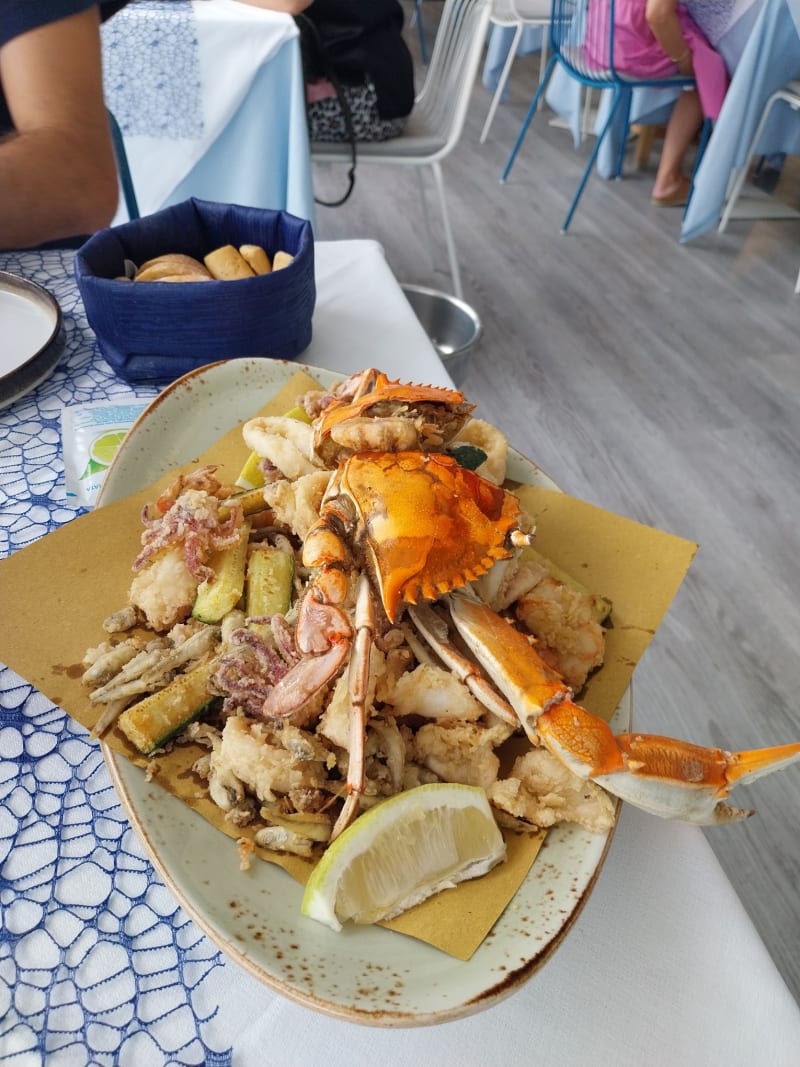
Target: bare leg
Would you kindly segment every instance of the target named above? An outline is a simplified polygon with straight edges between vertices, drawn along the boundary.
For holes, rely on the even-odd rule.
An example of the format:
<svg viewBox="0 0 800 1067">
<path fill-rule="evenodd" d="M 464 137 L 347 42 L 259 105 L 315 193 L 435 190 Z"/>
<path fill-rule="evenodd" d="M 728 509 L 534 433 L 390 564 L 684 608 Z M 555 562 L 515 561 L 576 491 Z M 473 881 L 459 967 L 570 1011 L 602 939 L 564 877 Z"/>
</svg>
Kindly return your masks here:
<svg viewBox="0 0 800 1067">
<path fill-rule="evenodd" d="M 702 111 L 697 90 L 682 91 L 673 109 L 667 126 L 662 150 L 652 194 L 654 198 L 665 198 L 677 193 L 682 186 L 687 186 L 687 180 L 683 174 L 682 166 L 684 157 L 695 135 L 702 124 Z"/>
</svg>

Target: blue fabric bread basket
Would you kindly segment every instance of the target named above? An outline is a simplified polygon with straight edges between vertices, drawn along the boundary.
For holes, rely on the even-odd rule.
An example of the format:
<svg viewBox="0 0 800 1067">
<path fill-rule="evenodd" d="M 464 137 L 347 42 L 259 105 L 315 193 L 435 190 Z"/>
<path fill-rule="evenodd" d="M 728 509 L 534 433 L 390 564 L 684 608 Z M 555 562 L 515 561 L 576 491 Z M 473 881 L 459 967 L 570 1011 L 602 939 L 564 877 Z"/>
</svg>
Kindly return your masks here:
<svg viewBox="0 0 800 1067">
<path fill-rule="evenodd" d="M 153 214 L 94 234 L 75 254 L 75 275 L 89 322 L 96 335 L 100 351 L 117 374 L 128 382 L 166 383 L 210 362 L 246 356 L 265 356 L 292 361 L 310 345 L 315 302 L 314 245 L 310 222 L 282 212 L 191 199 Z M 295 256 L 292 262 L 281 270 L 240 280 L 195 283 L 133 282 L 124 279 L 126 259 L 138 265 L 165 253 L 185 253 L 201 261 L 210 251 L 225 245 L 260 244 L 271 257 L 280 249 Z"/>
</svg>

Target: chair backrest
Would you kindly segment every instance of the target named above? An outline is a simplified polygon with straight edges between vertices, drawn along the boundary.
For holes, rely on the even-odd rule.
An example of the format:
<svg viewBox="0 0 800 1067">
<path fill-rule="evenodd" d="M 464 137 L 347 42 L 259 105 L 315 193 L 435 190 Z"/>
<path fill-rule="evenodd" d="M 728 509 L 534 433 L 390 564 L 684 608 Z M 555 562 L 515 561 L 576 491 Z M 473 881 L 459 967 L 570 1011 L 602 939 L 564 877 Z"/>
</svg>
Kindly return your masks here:
<svg viewBox="0 0 800 1067">
<path fill-rule="evenodd" d="M 504 20 L 508 20 L 544 22 L 549 22 L 552 4 L 552 0 L 494 0 L 492 11 L 492 17 Z"/>
<path fill-rule="evenodd" d="M 118 123 L 113 113 L 107 107 L 107 113 L 110 125 L 120 184 L 129 218 L 134 221 L 140 217 L 139 209 L 122 134 Z"/>
<path fill-rule="evenodd" d="M 691 84 L 694 78 L 672 75 L 656 78 L 624 74 L 616 69 L 614 56 L 615 0 L 552 0 L 550 27 L 550 43 L 552 52 L 574 77 L 590 86 L 623 85 L 630 87 L 640 84 L 656 86 Z"/>
<path fill-rule="evenodd" d="M 612 63 L 614 0 L 553 0 L 550 25 L 550 45 L 552 52 L 574 77 L 588 84 L 606 83 L 611 84 L 615 81 Z M 591 62 L 586 52 L 589 45 L 589 55 L 602 57 L 602 62 Z M 591 6 L 591 18 L 587 17 Z"/>
<path fill-rule="evenodd" d="M 441 157 L 454 147 L 462 133 L 472 90 L 482 57 L 493 0 L 445 0 L 425 81 L 416 99 L 414 111 L 422 119 L 428 132 L 435 132 L 445 140 L 445 147 L 437 154 Z"/>
</svg>

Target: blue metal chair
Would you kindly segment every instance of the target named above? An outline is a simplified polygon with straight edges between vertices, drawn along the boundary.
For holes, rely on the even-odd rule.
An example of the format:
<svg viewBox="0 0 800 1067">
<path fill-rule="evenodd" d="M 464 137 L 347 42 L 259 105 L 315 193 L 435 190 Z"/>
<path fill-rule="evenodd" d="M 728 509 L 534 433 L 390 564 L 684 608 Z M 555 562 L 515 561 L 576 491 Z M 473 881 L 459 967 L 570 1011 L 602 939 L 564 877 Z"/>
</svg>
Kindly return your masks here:
<svg viewBox="0 0 800 1067">
<path fill-rule="evenodd" d="M 616 70 L 614 64 L 614 0 L 607 0 L 609 9 L 608 42 L 608 67 L 599 69 L 590 65 L 585 54 L 584 43 L 588 5 L 593 0 L 552 0 L 549 35 L 550 43 L 550 59 L 527 113 L 500 180 L 506 181 L 556 63 L 560 63 L 569 75 L 587 88 L 611 91 L 613 95 L 606 119 L 597 137 L 579 185 L 562 226 L 562 233 L 566 233 L 595 163 L 603 140 L 620 112 L 623 117 L 622 133 L 615 172 L 615 177 L 621 177 L 629 128 L 632 92 L 636 87 L 681 89 L 695 86 L 695 78 L 678 75 L 654 79 L 624 74 Z M 697 159 L 701 155 L 708 135 L 709 123 L 705 122 Z"/>
<path fill-rule="evenodd" d="M 119 125 L 113 113 L 107 109 L 120 183 L 126 207 L 130 220 L 138 219 L 140 214 L 123 138 Z"/>
<path fill-rule="evenodd" d="M 428 61 L 425 34 L 422 16 L 422 0 L 414 0 L 415 8 L 415 19 L 417 26 L 420 49 L 420 57 L 423 64 L 427 65 Z"/>
</svg>

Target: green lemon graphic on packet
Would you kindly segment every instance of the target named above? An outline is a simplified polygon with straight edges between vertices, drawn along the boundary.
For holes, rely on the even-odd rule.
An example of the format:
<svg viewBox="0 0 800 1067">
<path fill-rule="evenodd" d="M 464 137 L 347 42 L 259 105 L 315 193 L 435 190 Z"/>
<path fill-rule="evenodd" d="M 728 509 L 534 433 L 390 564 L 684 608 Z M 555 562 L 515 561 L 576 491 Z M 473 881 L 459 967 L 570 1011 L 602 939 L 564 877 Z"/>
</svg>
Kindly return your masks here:
<svg viewBox="0 0 800 1067">
<path fill-rule="evenodd" d="M 120 444 L 126 435 L 127 430 L 114 430 L 105 432 L 94 439 L 89 448 L 89 461 L 81 476 L 81 480 L 87 478 L 108 467 L 113 459 Z"/>
</svg>

